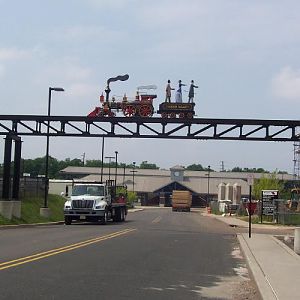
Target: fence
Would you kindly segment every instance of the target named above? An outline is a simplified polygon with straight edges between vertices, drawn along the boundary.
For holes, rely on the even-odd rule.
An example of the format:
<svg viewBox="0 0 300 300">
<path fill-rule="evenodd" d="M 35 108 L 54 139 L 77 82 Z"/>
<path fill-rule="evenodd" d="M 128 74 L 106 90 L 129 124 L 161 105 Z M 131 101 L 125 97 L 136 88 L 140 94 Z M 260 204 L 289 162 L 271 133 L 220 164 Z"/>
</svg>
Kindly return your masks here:
<svg viewBox="0 0 300 300">
<path fill-rule="evenodd" d="M 45 181 L 43 177 L 32 178 L 30 177 L 24 177 L 20 179 L 20 185 L 19 196 L 20 200 L 30 197 L 41 197 L 44 195 L 45 187 Z M 1 179 L 0 177 L 0 195 L 2 195 L 3 181 L 2 177 Z M 12 190 L 10 187 L 10 199 L 12 196 Z M 10 182 L 11 186 L 12 186 L 12 181 Z"/>
</svg>

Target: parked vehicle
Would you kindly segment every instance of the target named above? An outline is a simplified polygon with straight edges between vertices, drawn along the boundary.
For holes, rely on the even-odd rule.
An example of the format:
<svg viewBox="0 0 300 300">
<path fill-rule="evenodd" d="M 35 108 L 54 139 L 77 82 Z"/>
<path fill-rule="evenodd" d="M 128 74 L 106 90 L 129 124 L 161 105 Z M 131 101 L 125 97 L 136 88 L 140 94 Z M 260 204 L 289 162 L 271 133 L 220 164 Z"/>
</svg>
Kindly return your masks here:
<svg viewBox="0 0 300 300">
<path fill-rule="evenodd" d="M 64 205 L 64 219 L 66 225 L 70 225 L 73 220 L 84 220 L 90 222 L 97 222 L 101 221 L 102 224 L 106 224 L 110 220 L 117 222 L 125 221 L 127 213 L 126 198 L 126 193 L 117 193 L 119 187 L 114 186 L 112 181 L 107 181 L 106 183 L 92 182 L 74 182 L 72 189 L 72 193 Z M 123 187 L 122 191 L 124 191 Z"/>
<path fill-rule="evenodd" d="M 191 195 L 190 191 L 184 191 L 174 190 L 172 194 L 172 211 L 187 211 L 189 212 L 191 207 L 192 201 L 192 193 Z"/>
</svg>

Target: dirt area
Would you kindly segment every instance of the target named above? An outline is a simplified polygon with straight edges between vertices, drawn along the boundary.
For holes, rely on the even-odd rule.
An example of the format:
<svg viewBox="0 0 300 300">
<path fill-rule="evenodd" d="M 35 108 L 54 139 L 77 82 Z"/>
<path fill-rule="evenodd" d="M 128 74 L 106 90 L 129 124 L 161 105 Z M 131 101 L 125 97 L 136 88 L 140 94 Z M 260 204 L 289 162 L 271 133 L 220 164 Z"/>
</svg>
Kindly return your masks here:
<svg viewBox="0 0 300 300">
<path fill-rule="evenodd" d="M 235 292 L 233 296 L 233 299 L 236 300 L 260 300 L 262 299 L 258 291 L 256 286 L 252 280 L 248 280 L 250 281 L 244 281 L 240 282 L 240 284 L 235 287 Z"/>
</svg>

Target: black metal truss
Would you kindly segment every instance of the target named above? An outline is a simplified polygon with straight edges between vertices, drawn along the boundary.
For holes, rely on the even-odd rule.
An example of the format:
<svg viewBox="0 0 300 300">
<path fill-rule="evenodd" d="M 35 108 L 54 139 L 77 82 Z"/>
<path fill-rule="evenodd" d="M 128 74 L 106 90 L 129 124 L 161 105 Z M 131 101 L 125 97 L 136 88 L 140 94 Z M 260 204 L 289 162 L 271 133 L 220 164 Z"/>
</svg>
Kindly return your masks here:
<svg viewBox="0 0 300 300">
<path fill-rule="evenodd" d="M 148 118 L 137 118 L 117 117 L 109 118 L 105 117 L 99 118 L 92 118 L 80 116 L 51 116 L 49 117 L 41 115 L 0 115 L 0 135 L 27 136 L 47 136 L 47 128 L 49 120 L 49 136 L 76 137 L 108 137 L 131 138 L 150 138 L 207 140 L 211 139 L 226 140 L 276 141 L 299 141 L 300 124 L 300 120 L 270 120 L 248 119 L 212 119 L 196 118 L 188 120 L 176 119 Z"/>
</svg>

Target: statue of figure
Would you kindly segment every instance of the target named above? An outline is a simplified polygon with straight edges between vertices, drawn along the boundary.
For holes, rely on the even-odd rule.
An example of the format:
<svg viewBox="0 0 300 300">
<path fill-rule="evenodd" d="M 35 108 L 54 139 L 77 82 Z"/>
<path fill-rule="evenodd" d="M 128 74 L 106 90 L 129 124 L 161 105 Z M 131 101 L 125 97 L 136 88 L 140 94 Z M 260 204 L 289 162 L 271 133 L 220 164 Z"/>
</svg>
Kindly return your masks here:
<svg viewBox="0 0 300 300">
<path fill-rule="evenodd" d="M 177 91 L 176 92 L 176 98 L 175 96 L 176 102 L 181 103 L 182 103 L 182 86 L 186 86 L 186 84 L 183 84 L 181 80 L 179 80 L 179 87 Z"/>
<path fill-rule="evenodd" d="M 188 98 L 189 98 L 188 103 L 193 103 L 194 95 L 194 88 L 198 88 L 198 86 L 194 85 L 194 81 L 192 80 L 191 79 L 191 83 L 189 91 Z"/>
<path fill-rule="evenodd" d="M 169 79 L 166 87 L 166 97 L 165 102 L 169 102 L 170 104 L 171 100 L 171 90 L 174 90 L 174 88 L 171 88 L 170 81 Z"/>
</svg>

